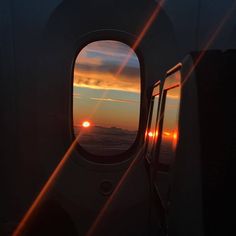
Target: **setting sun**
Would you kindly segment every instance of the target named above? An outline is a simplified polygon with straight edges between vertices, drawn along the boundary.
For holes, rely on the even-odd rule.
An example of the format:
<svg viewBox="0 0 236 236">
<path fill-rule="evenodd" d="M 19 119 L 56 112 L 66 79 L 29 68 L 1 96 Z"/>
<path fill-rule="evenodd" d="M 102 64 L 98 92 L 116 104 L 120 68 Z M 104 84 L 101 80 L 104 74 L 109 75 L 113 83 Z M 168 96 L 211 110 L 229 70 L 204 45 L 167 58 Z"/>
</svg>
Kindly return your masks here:
<svg viewBox="0 0 236 236">
<path fill-rule="evenodd" d="M 86 128 L 90 127 L 90 125 L 91 125 L 89 121 L 84 121 L 82 124 L 83 127 Z"/>
</svg>

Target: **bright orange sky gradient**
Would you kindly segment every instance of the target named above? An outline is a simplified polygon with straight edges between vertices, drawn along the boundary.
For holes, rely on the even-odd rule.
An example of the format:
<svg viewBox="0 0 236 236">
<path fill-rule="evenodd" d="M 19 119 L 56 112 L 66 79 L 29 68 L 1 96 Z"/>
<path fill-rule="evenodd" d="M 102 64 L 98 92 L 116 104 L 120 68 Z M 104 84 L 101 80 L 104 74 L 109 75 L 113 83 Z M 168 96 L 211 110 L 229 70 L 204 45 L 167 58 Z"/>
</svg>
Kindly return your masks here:
<svg viewBox="0 0 236 236">
<path fill-rule="evenodd" d="M 115 76 L 120 67 L 132 49 L 128 45 L 116 41 L 104 40 L 88 44 L 79 54 L 76 60 L 74 72 L 74 86 L 73 113 L 74 125 L 77 126 L 81 124 L 84 120 L 90 120 L 94 125 L 108 127 L 113 127 L 113 126 L 129 130 L 138 130 L 140 99 L 140 71 L 138 58 L 134 52 L 133 53 L 124 69 L 117 77 Z"/>
</svg>

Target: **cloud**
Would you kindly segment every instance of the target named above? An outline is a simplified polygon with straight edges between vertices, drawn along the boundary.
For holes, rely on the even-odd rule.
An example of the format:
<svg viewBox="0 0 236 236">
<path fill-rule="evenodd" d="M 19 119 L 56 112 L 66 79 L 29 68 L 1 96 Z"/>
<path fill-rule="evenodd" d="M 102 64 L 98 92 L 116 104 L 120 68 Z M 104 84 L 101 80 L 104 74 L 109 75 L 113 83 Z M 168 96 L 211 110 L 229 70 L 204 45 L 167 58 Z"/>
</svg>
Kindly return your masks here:
<svg viewBox="0 0 236 236">
<path fill-rule="evenodd" d="M 97 70 L 90 70 L 89 68 L 81 70 L 75 70 L 74 75 L 74 82 L 75 86 L 86 87 L 94 88 L 99 89 L 109 89 L 126 91 L 140 92 L 140 77 L 139 72 L 137 69 L 133 68 L 126 68 L 116 79 L 115 74 L 113 71 L 115 72 L 114 68 L 111 66 L 112 67 L 106 69 L 101 67 Z"/>
<path fill-rule="evenodd" d="M 125 60 L 130 49 L 127 45 L 113 41 L 99 41 L 90 44 L 82 50 L 76 60 L 74 72 L 74 86 L 81 87 L 86 87 L 96 89 L 108 89 L 125 91 L 140 92 L 140 71 L 138 59 L 135 55 L 132 56 L 125 67 L 122 71 L 117 78 L 115 76 L 120 67 Z"/>
<path fill-rule="evenodd" d="M 100 56 L 103 58 L 107 56 L 110 57 L 117 57 L 122 58 L 126 57 L 127 53 L 131 51 L 134 56 L 135 54 L 135 52 L 129 46 L 124 43 L 116 41 L 110 40 L 104 40 L 100 41 L 97 41 L 89 44 L 80 52 L 84 52 L 89 58 Z"/>
<path fill-rule="evenodd" d="M 118 64 L 113 63 L 113 61 L 108 61 L 104 63 L 103 61 L 103 64 L 100 60 L 100 64 L 88 64 L 90 63 L 82 64 L 76 64 L 75 67 L 75 73 L 80 74 L 80 73 L 89 72 L 95 72 L 99 74 L 110 73 L 111 75 L 115 75 L 120 68 L 121 64 L 121 62 Z M 135 80 L 140 73 L 140 68 L 138 67 L 132 66 L 128 64 L 128 65 L 125 66 L 120 75 L 122 77 L 129 77 L 129 79 L 135 78 Z"/>
<path fill-rule="evenodd" d="M 127 91 L 136 93 L 140 93 L 140 84 L 135 81 L 127 81 L 127 79 L 120 80 L 120 81 L 116 79 L 112 76 L 105 74 L 103 74 L 101 78 L 98 78 L 96 74 L 86 74 L 86 78 L 85 76 L 81 76 L 75 75 L 74 78 L 74 86 L 77 87 L 82 87 L 94 89 L 112 90 L 123 91 Z"/>
<path fill-rule="evenodd" d="M 75 64 L 75 66 L 80 65 L 84 65 L 88 64 L 96 66 L 97 65 L 102 65 L 103 63 L 103 61 L 99 58 L 90 58 L 86 56 L 79 56 L 81 57 L 77 57 Z"/>
<path fill-rule="evenodd" d="M 127 103 L 137 103 L 137 101 L 133 100 L 123 99 L 119 99 L 105 98 L 91 98 L 89 99 L 100 101 L 108 102 L 112 102 Z"/>
</svg>

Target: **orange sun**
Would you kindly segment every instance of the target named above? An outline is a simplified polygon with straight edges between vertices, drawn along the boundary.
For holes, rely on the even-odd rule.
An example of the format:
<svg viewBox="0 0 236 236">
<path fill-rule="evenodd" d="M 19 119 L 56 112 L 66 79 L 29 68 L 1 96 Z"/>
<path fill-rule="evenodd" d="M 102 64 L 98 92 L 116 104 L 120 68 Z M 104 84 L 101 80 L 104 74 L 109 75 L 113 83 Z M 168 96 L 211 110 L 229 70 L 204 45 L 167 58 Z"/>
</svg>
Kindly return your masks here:
<svg viewBox="0 0 236 236">
<path fill-rule="evenodd" d="M 83 127 L 86 128 L 90 127 L 91 125 L 92 124 L 88 121 L 84 121 L 82 124 Z"/>
</svg>

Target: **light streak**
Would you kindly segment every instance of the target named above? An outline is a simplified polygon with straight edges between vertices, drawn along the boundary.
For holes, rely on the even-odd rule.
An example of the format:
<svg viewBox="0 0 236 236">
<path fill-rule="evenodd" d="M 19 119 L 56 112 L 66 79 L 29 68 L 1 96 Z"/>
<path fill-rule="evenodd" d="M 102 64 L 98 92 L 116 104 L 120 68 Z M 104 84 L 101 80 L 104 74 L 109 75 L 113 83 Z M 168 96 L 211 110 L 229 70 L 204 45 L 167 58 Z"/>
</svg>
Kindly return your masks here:
<svg viewBox="0 0 236 236">
<path fill-rule="evenodd" d="M 30 207 L 25 214 L 13 233 L 13 236 L 20 236 L 23 232 L 25 228 L 42 202 L 42 201 L 51 188 L 55 182 L 59 174 L 63 168 L 66 162 L 69 158 L 77 143 L 79 139 L 80 135 L 79 134 L 72 143 L 59 163 L 49 178 L 36 198 Z M 130 50 L 126 58 L 122 64 L 117 71 L 116 76 L 118 76 L 123 70 L 127 64 L 134 50 L 136 50 L 138 46 L 147 32 L 157 16 L 160 11 L 161 7 L 165 0 L 161 0 L 148 20 L 140 34 Z M 86 235 L 91 235 L 94 231 L 96 229 L 97 225 L 101 220 L 107 209 L 113 200 L 114 196 L 115 196 L 126 179 L 129 173 L 138 159 L 139 155 L 137 155 L 133 160 L 128 168 L 125 173 L 120 180 L 112 194 L 104 206 L 101 210 L 92 226 Z M 99 105 L 95 107 L 94 113 L 95 113 Z M 102 98 L 104 98 L 107 92 L 106 91 Z"/>
<path fill-rule="evenodd" d="M 103 206 L 100 210 L 95 220 L 86 234 L 86 236 L 91 236 L 94 234 L 97 227 L 103 218 L 109 207 L 113 201 L 115 197 L 125 182 L 129 174 L 133 169 L 136 164 L 140 158 L 140 157 L 143 158 L 142 153 L 143 155 L 143 149 L 140 149 L 135 158 L 134 158 L 129 166 L 124 173 L 116 186 L 114 190 L 107 200 Z"/>
<path fill-rule="evenodd" d="M 140 152 L 133 160 L 128 168 L 124 174 L 121 178 L 112 194 L 108 199 L 104 205 L 99 212 L 98 215 L 87 233 L 86 236 L 90 236 L 93 235 L 98 225 L 101 221 L 105 214 L 108 208 L 111 204 L 113 200 L 115 195 L 117 194 L 128 175 L 131 170 L 133 169 L 140 154 Z M 153 12 L 144 26 L 141 32 L 134 43 L 127 56 L 124 61 L 119 68 L 115 76 L 117 77 L 123 70 L 127 64 L 132 54 L 137 48 L 149 29 L 158 15 L 165 0 L 161 0 Z"/>
<path fill-rule="evenodd" d="M 227 13 L 224 16 L 221 20 L 218 25 L 209 38 L 209 39 L 206 43 L 198 57 L 196 59 L 192 66 L 187 73 L 181 85 L 181 86 L 185 86 L 184 85 L 190 77 L 193 71 L 200 62 L 204 56 L 206 52 L 209 48 L 213 42 L 219 34 L 221 31 L 223 27 L 232 14 L 235 9 L 236 5 L 236 1 L 234 1 L 234 3 Z"/>
<path fill-rule="evenodd" d="M 165 1 L 166 0 L 161 0 L 157 5 L 157 6 L 153 12 L 144 26 L 136 40 L 132 46 L 132 47 L 129 51 L 128 55 L 127 56 L 121 65 L 116 74 L 115 77 L 118 77 L 123 70 L 127 64 L 129 60 L 133 53 L 137 48 L 146 34 L 153 23 L 154 21 L 157 17 Z"/>
<path fill-rule="evenodd" d="M 17 227 L 13 233 L 13 236 L 19 236 L 23 233 L 25 228 L 30 221 L 42 202 L 45 197 L 52 187 L 56 180 L 59 174 L 64 166 L 66 162 L 69 158 L 77 143 L 80 137 L 80 135 L 79 134 L 69 147 L 61 160 L 43 187 L 38 195 L 34 201 L 21 220 Z"/>
<path fill-rule="evenodd" d="M 123 62 L 118 69 L 115 75 L 115 77 L 118 77 L 122 72 L 129 61 L 135 50 L 136 50 L 146 34 L 153 23 L 154 21 L 157 17 L 165 1 L 166 0 L 161 0 L 157 5 L 150 17 L 148 19 L 143 28 L 139 34 L 137 38 L 128 52 L 126 57 Z M 101 101 L 97 103 L 92 112 L 91 118 L 95 113 L 100 106 L 101 105 Z M 105 90 L 107 91 L 104 91 L 101 97 L 101 99 L 104 99 L 106 96 L 109 90 Z"/>
</svg>

